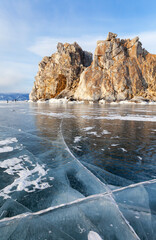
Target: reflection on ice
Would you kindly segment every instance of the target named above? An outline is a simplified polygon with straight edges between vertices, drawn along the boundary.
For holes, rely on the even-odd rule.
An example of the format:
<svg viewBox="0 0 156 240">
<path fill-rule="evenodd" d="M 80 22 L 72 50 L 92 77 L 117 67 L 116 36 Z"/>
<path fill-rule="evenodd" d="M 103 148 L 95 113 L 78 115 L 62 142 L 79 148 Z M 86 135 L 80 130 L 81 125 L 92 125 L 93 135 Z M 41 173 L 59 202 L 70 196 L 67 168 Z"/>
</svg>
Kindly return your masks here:
<svg viewBox="0 0 156 240">
<path fill-rule="evenodd" d="M 7 105 L 7 110 L 1 107 L 0 124 L 0 240 L 13 240 L 30 239 L 49 239 L 102 240 L 131 240 L 136 239 L 156 240 L 156 186 L 155 143 L 154 132 L 155 126 L 153 110 L 150 106 L 146 106 L 147 110 L 147 117 L 142 116 L 142 107 L 132 106 L 128 109 L 124 106 L 97 106 L 93 104 L 86 105 L 76 104 L 47 105 L 43 104 Z M 8 109 L 12 114 L 9 120 Z M 111 115 L 115 117 L 109 121 Z M 119 122 L 119 112 L 121 117 Z M 133 119 L 128 118 L 133 115 Z M 138 121 L 141 116 L 142 120 Z M 8 149 L 8 151 L 1 150 Z"/>
</svg>

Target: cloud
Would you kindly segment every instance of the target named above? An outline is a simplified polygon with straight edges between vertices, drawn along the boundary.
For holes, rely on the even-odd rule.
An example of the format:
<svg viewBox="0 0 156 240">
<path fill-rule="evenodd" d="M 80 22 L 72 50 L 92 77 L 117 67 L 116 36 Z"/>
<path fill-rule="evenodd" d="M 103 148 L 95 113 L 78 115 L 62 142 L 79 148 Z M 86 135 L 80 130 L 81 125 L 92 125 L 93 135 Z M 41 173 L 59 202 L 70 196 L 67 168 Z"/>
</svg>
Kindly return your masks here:
<svg viewBox="0 0 156 240">
<path fill-rule="evenodd" d="M 36 40 L 33 45 L 28 48 L 29 51 L 37 55 L 42 57 L 46 56 L 50 56 L 52 53 L 56 52 L 57 43 L 59 42 L 66 43 L 64 42 L 72 43 L 76 41 L 83 49 L 92 52 L 93 54 L 96 46 L 97 39 L 98 40 L 106 39 L 106 35 L 103 36 L 84 36 L 77 38 L 61 38 L 45 37 L 41 37 Z M 152 31 L 154 32 L 144 32 L 133 34 L 123 36 L 123 35 L 119 36 L 119 37 L 124 39 L 129 38 L 134 38 L 135 36 L 139 36 L 140 40 L 142 43 L 144 48 L 146 48 L 149 52 L 154 53 L 156 53 L 156 31 Z"/>
<path fill-rule="evenodd" d="M 36 40 L 33 45 L 28 48 L 28 50 L 37 55 L 42 56 L 40 57 L 48 56 L 57 51 L 57 43 L 59 42 L 66 43 L 64 42 L 72 43 L 76 42 L 81 46 L 83 50 L 89 51 L 94 53 L 94 52 L 96 45 L 97 40 L 102 39 L 102 37 L 82 36 L 83 37 L 75 38 L 71 37 L 65 38 L 59 38 L 45 37 L 41 37 Z M 104 39 L 107 36 L 103 36 Z"/>
<path fill-rule="evenodd" d="M 152 31 L 154 32 L 143 32 L 139 34 L 140 40 L 142 43 L 144 48 L 145 48 L 151 53 L 156 54 L 156 31 Z"/>
<path fill-rule="evenodd" d="M 0 74 L 1 72 L 0 79 L 0 92 L 6 92 L 6 88 L 7 90 L 7 92 L 29 92 L 30 90 L 30 86 L 32 82 L 33 78 L 32 76 L 35 76 L 37 70 L 34 66 L 33 64 L 22 63 L 16 62 L 0 62 Z"/>
<path fill-rule="evenodd" d="M 134 33 L 127 35 L 119 37 L 124 39 L 129 38 L 131 39 L 137 36 L 139 37 L 139 41 L 142 43 L 142 47 L 146 49 L 146 50 L 152 54 L 156 54 L 156 31 L 145 31 L 147 32 Z"/>
</svg>

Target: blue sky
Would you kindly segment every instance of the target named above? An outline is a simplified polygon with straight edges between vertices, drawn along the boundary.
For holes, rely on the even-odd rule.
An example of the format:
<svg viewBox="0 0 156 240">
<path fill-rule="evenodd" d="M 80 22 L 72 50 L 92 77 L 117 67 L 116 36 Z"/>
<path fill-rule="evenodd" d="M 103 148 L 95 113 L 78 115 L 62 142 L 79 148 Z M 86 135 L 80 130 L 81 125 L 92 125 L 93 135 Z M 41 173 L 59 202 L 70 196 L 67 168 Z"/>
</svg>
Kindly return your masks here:
<svg viewBox="0 0 156 240">
<path fill-rule="evenodd" d="M 89 51 L 94 52 L 97 40 L 105 39 L 109 31 L 117 33 L 119 38 L 123 38 L 139 36 L 143 46 L 149 51 L 156 54 L 156 0 L 133 0 L 129 1 L 121 0 L 39 0 L 0 0 L 0 92 L 30 92 L 33 85 L 34 79 L 38 69 L 38 64 L 45 55 L 50 55 L 56 51 L 56 46 L 58 42 L 72 42 L 77 41 L 82 48 Z"/>
</svg>

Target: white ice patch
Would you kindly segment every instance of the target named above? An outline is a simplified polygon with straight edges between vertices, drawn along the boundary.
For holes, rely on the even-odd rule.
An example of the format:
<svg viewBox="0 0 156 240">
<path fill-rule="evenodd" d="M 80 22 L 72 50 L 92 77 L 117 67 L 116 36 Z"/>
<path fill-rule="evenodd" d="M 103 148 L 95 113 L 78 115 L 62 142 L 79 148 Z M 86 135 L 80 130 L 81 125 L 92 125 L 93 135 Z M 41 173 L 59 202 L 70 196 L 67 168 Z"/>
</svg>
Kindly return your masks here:
<svg viewBox="0 0 156 240">
<path fill-rule="evenodd" d="M 149 105 L 156 105 L 156 102 L 149 102 Z"/>
<path fill-rule="evenodd" d="M 114 138 L 115 139 L 119 139 L 121 137 L 117 136 L 115 136 L 110 138 L 113 139 Z"/>
<path fill-rule="evenodd" d="M 120 145 L 118 144 L 113 144 L 110 146 L 114 147 Z"/>
<path fill-rule="evenodd" d="M 128 101 L 129 100 L 124 100 L 117 103 L 122 104 L 136 104 L 136 102 Z"/>
<path fill-rule="evenodd" d="M 97 137 L 101 137 L 96 133 L 98 132 L 93 131 L 95 132 L 87 132 L 88 135 L 93 135 Z"/>
<path fill-rule="evenodd" d="M 102 239 L 99 235 L 99 234 L 93 231 L 90 231 L 88 235 L 88 240 L 102 240 Z"/>
<path fill-rule="evenodd" d="M 5 172 L 11 175 L 15 175 L 14 174 L 18 176 L 14 181 L 14 182 L 3 189 L 1 191 L 0 196 L 5 196 L 3 197 L 7 198 L 9 193 L 13 191 L 20 191 L 24 190 L 28 192 L 34 191 L 36 189 L 42 189 L 46 188 L 50 186 L 48 182 L 43 181 L 45 176 L 47 175 L 47 170 L 44 169 L 45 166 L 42 164 L 43 165 L 38 164 L 38 163 L 34 166 L 28 156 L 24 155 L 25 156 L 21 156 L 18 158 L 14 158 L 5 160 L 2 162 L 0 162 L 0 167 L 2 168 L 6 168 Z M 31 190 L 28 188 L 31 187 Z M 53 179 L 51 176 L 51 180 Z"/>
<path fill-rule="evenodd" d="M 59 104 L 65 104 L 69 101 L 68 100 L 67 98 L 57 99 L 52 98 L 52 100 L 51 98 L 48 102 L 50 103 Z"/>
<path fill-rule="evenodd" d="M 3 146 L 5 147 L 0 148 L 0 153 L 10 152 L 13 151 L 13 147 L 7 146 Z"/>
<path fill-rule="evenodd" d="M 124 148 L 122 148 L 120 149 L 124 152 L 126 152 L 128 151 Z"/>
<path fill-rule="evenodd" d="M 106 130 L 103 130 L 102 133 L 103 135 L 107 134 L 111 134 L 112 133 Z"/>
<path fill-rule="evenodd" d="M 156 116 L 140 115 L 129 115 L 125 116 L 117 115 L 109 115 L 111 116 L 101 117 L 103 116 L 94 118 L 97 119 L 102 119 L 113 120 L 117 120 L 132 121 L 143 121 L 152 122 L 156 122 Z"/>
<path fill-rule="evenodd" d="M 82 129 L 85 131 L 89 131 L 93 129 L 95 127 L 87 127 Z"/>
<path fill-rule="evenodd" d="M 4 162 L 0 162 L 0 167 L 3 168 L 10 168 L 15 166 L 21 162 L 21 159 L 17 158 L 11 158 L 13 159 L 9 159 L 2 161 Z"/>
<path fill-rule="evenodd" d="M 91 119 L 102 120 L 106 119 L 107 120 L 116 120 L 131 121 L 139 121 L 152 122 L 156 122 L 156 116 L 152 115 L 154 116 L 146 115 L 126 115 L 128 116 L 115 115 L 101 116 L 97 117 L 85 115 L 82 115 L 82 118 L 87 119 Z"/>
<path fill-rule="evenodd" d="M 110 102 L 111 105 L 116 105 L 120 103 L 117 102 Z"/>
<path fill-rule="evenodd" d="M 74 143 L 76 143 L 80 141 L 82 137 L 83 136 L 76 136 L 74 140 Z"/>
<path fill-rule="evenodd" d="M 15 138 L 8 138 L 4 140 L 1 140 L 0 142 L 0 146 L 8 145 L 15 142 L 17 142 L 19 141 Z"/>
<path fill-rule="evenodd" d="M 38 100 L 37 103 L 45 103 L 47 101 L 43 100 Z"/>
<path fill-rule="evenodd" d="M 106 101 L 102 99 L 102 100 L 99 101 L 99 104 L 105 104 L 106 102 Z"/>
</svg>

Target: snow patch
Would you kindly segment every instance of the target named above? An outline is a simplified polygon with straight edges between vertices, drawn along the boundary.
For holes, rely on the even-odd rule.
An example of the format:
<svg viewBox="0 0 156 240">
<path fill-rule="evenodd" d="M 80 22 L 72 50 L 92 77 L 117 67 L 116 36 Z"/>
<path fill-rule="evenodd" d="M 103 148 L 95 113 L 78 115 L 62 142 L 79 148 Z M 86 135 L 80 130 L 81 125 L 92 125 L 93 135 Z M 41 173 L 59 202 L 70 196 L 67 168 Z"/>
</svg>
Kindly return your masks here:
<svg viewBox="0 0 156 240">
<path fill-rule="evenodd" d="M 13 158 L 5 160 L 2 162 L 0 162 L 0 167 L 6 169 L 4 172 L 8 173 L 6 174 L 14 175 L 14 174 L 18 176 L 19 177 L 15 178 L 14 182 L 6 187 L 2 190 L 1 191 L 0 196 L 2 196 L 5 198 L 9 198 L 8 194 L 9 194 L 14 191 L 21 191 L 23 190 L 27 192 L 32 192 L 36 189 L 44 189 L 50 187 L 49 183 L 44 180 L 48 170 L 43 169 L 45 168 L 44 164 L 41 165 L 37 163 L 34 167 L 31 161 L 27 155 L 23 155 L 18 158 Z M 51 180 L 55 179 L 51 177 Z M 31 187 L 31 190 L 28 188 Z"/>
<path fill-rule="evenodd" d="M 103 129 L 102 134 L 106 135 L 104 134 L 108 135 L 106 134 L 110 134 L 112 133 L 106 130 L 104 130 Z"/>
<path fill-rule="evenodd" d="M 85 131 L 89 131 L 93 129 L 95 127 L 87 127 L 82 129 Z"/>
<path fill-rule="evenodd" d="M 13 147 L 7 146 L 0 148 L 0 153 L 10 152 L 13 151 Z"/>
<path fill-rule="evenodd" d="M 102 100 L 99 101 L 99 104 L 105 104 L 106 102 L 106 101 L 102 99 Z"/>
<path fill-rule="evenodd" d="M 120 149 L 124 152 L 126 152 L 128 151 L 124 148 L 122 148 Z"/>
<path fill-rule="evenodd" d="M 8 138 L 4 140 L 1 140 L 0 142 L 0 146 L 6 145 L 16 142 L 17 142 L 19 141 L 15 138 Z"/>
<path fill-rule="evenodd" d="M 102 240 L 102 239 L 99 235 L 99 234 L 93 231 L 90 231 L 88 235 L 88 240 Z"/>
<path fill-rule="evenodd" d="M 87 119 L 91 119 L 104 120 L 102 119 L 111 120 L 116 120 L 131 121 L 139 121 L 152 122 L 156 122 L 156 116 L 152 115 L 154 116 L 146 115 L 126 115 L 128 116 L 114 115 L 102 116 L 98 117 L 83 115 L 82 118 Z"/>
<path fill-rule="evenodd" d="M 93 131 L 91 132 L 87 132 L 88 135 L 93 135 L 99 137 L 101 137 L 96 133 L 98 132 Z"/>
<path fill-rule="evenodd" d="M 53 99 L 49 99 L 48 101 L 50 104 L 54 104 L 52 103 L 57 104 L 64 104 L 68 103 L 68 99 L 67 98 L 63 98 L 59 99 L 51 98 Z"/>
<path fill-rule="evenodd" d="M 76 143 L 80 141 L 82 137 L 83 136 L 76 136 L 74 140 L 74 143 Z"/>
</svg>

